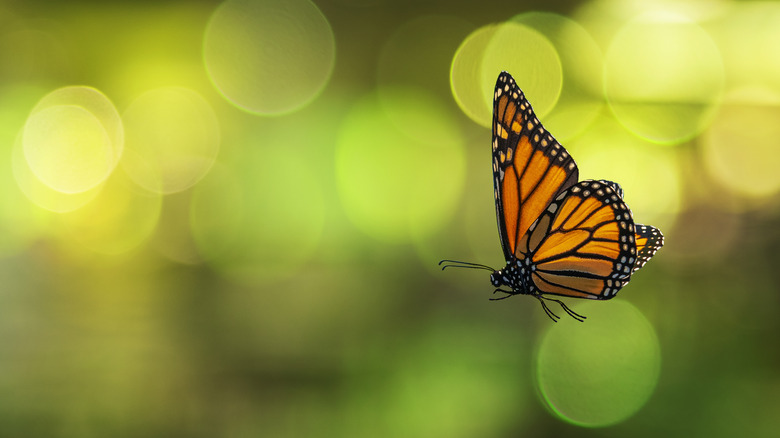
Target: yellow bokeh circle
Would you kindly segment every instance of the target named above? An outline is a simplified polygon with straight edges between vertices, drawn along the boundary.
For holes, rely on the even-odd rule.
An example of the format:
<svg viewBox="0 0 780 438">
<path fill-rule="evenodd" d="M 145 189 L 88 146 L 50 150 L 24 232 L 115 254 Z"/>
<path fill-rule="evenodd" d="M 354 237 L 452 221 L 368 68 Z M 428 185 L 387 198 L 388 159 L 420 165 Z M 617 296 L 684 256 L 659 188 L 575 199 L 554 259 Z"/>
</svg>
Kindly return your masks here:
<svg viewBox="0 0 780 438">
<path fill-rule="evenodd" d="M 721 107 L 713 124 L 703 136 L 704 159 L 707 169 L 714 179 L 732 191 L 750 198 L 763 198 L 777 194 L 780 190 L 780 153 L 778 153 L 778 139 L 780 139 L 780 126 L 777 122 L 780 117 L 780 95 L 768 89 L 739 90 L 729 97 L 728 102 Z"/>
<path fill-rule="evenodd" d="M 450 73 L 450 81 L 454 97 L 461 109 L 474 121 L 484 126 L 489 126 L 492 119 L 492 99 L 496 79 L 501 71 L 508 71 L 513 76 L 532 104 L 537 115 L 541 117 L 548 113 L 555 105 L 560 95 L 562 83 L 562 69 L 559 56 L 553 44 L 541 33 L 519 22 L 510 21 L 497 25 L 486 26 L 476 30 L 465 39 L 454 55 Z"/>
<path fill-rule="evenodd" d="M 711 121 L 724 88 L 724 68 L 719 50 L 708 33 L 699 25 L 680 15 L 668 13 L 656 12 L 643 14 L 627 23 L 614 37 L 607 52 L 604 79 L 605 94 L 615 117 L 634 134 L 653 142 L 673 144 L 688 140 L 703 131 Z"/>
<path fill-rule="evenodd" d="M 90 189 L 103 182 L 113 169 L 114 158 L 109 137 L 97 118 L 81 107 L 72 105 L 57 105 L 42 110 L 32 115 L 27 121 L 24 132 L 24 151 L 30 168 L 42 182 L 48 186 L 64 193 L 79 193 Z"/>
<path fill-rule="evenodd" d="M 546 12 L 528 12 L 513 17 L 512 22 L 525 25 L 543 34 L 555 47 L 560 59 L 563 81 L 559 99 L 552 110 L 543 118 L 542 123 L 559 141 L 563 142 L 580 134 L 590 125 L 601 111 L 604 104 L 602 88 L 603 66 L 603 55 L 598 45 L 590 34 L 578 23 L 562 15 Z"/>
<path fill-rule="evenodd" d="M 63 105 L 75 105 L 85 109 L 98 119 L 110 138 L 115 160 L 115 166 L 121 157 L 124 146 L 124 129 L 120 115 L 111 100 L 97 89 L 86 86 L 69 86 L 55 90 L 40 99 L 31 112 L 32 114 L 52 106 Z"/>
<path fill-rule="evenodd" d="M 482 57 L 485 49 L 497 29 L 498 25 L 488 25 L 477 29 L 467 36 L 456 51 L 452 61 L 450 73 L 450 83 L 453 97 L 463 112 L 474 121 L 484 126 L 490 126 L 492 106 L 486 102 L 487 98 L 493 94 L 493 88 L 483 89 L 482 85 Z"/>
<path fill-rule="evenodd" d="M 30 171 L 45 185 L 54 190 L 68 194 L 85 192 L 102 184 L 111 174 L 122 154 L 124 138 L 122 123 L 116 110 L 107 97 L 94 88 L 79 86 L 72 86 L 55 90 L 42 98 L 32 110 L 23 128 L 22 149 Z"/>
<path fill-rule="evenodd" d="M 115 172 L 106 182 L 99 193 L 88 203 L 77 210 L 61 214 L 58 218 L 61 222 L 66 236 L 71 240 L 101 254 L 116 255 L 125 253 L 137 248 L 149 238 L 154 230 L 158 221 L 162 203 L 161 194 L 145 191 L 137 186 L 122 172 Z"/>
<path fill-rule="evenodd" d="M 619 299 L 607 302 L 585 302 L 576 306 L 575 311 L 588 316 L 584 323 L 577 322 L 565 315 L 558 324 L 550 324 L 539 345 L 536 357 L 536 368 L 537 381 L 541 395 L 549 407 L 559 418 L 578 425 L 590 427 L 603 427 L 621 422 L 631 417 L 644 405 L 655 390 L 661 367 L 661 353 L 659 341 L 653 327 L 641 311 L 628 302 Z"/>
<path fill-rule="evenodd" d="M 54 189 L 40 180 L 33 172 L 24 156 L 22 141 L 22 132 L 16 138 L 11 155 L 11 162 L 15 181 L 21 191 L 31 202 L 39 207 L 53 212 L 62 213 L 75 210 L 85 205 L 97 196 L 102 189 L 103 183 L 86 191 L 75 193 L 65 193 Z"/>
<path fill-rule="evenodd" d="M 123 114 L 126 132 L 126 152 L 121 165 L 135 183 L 150 191 L 168 194 L 182 191 L 194 185 L 209 171 L 219 151 L 220 133 L 218 121 L 208 102 L 195 91 L 179 87 L 165 87 L 146 92 L 134 100 Z"/>
<path fill-rule="evenodd" d="M 205 31 L 203 43 L 203 56 L 206 68 L 213 83 L 228 101 L 246 111 L 259 114 L 280 114 L 293 111 L 305 105 L 317 96 L 330 78 L 335 59 L 335 40 L 328 21 L 315 4 L 307 0 L 227 0 L 214 11 Z"/>
<path fill-rule="evenodd" d="M 567 147 L 577 161 L 580 173 L 580 179 L 605 179 L 617 182 L 624 190 L 624 199 L 633 212 L 634 220 L 638 223 L 650 224 L 663 229 L 668 229 L 681 209 L 683 192 L 681 175 L 675 149 L 666 148 L 634 136 L 611 118 L 602 117 L 598 119 L 586 133 L 569 143 Z"/>
</svg>

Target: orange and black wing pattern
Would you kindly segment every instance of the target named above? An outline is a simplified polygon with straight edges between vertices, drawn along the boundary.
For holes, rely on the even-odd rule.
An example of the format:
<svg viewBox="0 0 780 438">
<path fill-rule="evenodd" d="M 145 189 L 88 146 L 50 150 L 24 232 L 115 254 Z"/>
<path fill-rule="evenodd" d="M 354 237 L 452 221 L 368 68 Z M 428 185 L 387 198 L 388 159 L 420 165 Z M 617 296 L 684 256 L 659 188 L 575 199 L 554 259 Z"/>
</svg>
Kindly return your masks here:
<svg viewBox="0 0 780 438">
<path fill-rule="evenodd" d="M 637 260 L 634 265 L 633 272 L 644 266 L 647 262 L 663 245 L 664 241 L 662 233 L 656 227 L 640 224 L 635 224 L 635 236 L 637 251 Z"/>
<path fill-rule="evenodd" d="M 638 260 L 633 218 L 629 209 L 610 182 L 603 181 L 582 181 L 558 195 L 531 227 L 528 234 L 519 241 L 517 251 L 524 253 L 530 260 L 526 262 L 531 271 L 531 294 L 548 294 L 591 299 L 610 299 L 626 284 Z"/>
<path fill-rule="evenodd" d="M 635 238 L 637 255 L 637 259 L 631 273 L 635 272 L 645 265 L 654 254 L 663 246 L 664 242 L 663 235 L 660 230 L 652 226 L 639 224 L 635 224 Z M 598 181 L 611 187 L 615 192 L 619 198 L 623 199 L 624 192 L 618 183 L 605 180 Z"/>
<path fill-rule="evenodd" d="M 612 188 L 619 198 L 623 199 L 624 195 L 624 192 L 622 188 L 619 184 L 615 182 L 602 179 L 597 181 L 606 185 L 607 185 Z"/>
<path fill-rule="evenodd" d="M 541 124 L 535 115 L 532 108 L 510 74 L 503 72 L 499 75 L 494 91 L 492 156 L 493 160 L 494 192 L 500 238 L 506 261 L 509 262 L 516 258 L 522 258 L 523 254 L 517 251 L 518 243 L 526 234 L 531 225 L 560 193 L 578 182 L 578 168 L 570 155 Z"/>
</svg>

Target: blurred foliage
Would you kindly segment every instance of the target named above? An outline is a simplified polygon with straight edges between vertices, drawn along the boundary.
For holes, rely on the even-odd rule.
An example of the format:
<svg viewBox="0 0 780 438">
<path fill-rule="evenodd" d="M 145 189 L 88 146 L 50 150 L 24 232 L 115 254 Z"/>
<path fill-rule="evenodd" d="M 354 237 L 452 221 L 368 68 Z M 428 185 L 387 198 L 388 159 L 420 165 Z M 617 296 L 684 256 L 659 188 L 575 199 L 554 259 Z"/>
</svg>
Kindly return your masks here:
<svg viewBox="0 0 780 438">
<path fill-rule="evenodd" d="M 338 0 L 233 0 L 146 2 L 0 2 L 0 214 L 0 436 L 274 436 L 500 437 L 505 436 L 775 436 L 780 398 L 780 357 L 770 343 L 779 333 L 780 162 L 780 2 L 595 0 L 579 2 L 409 2 Z M 493 82 L 503 68 L 515 76 L 543 122 L 577 159 L 582 177 L 614 179 L 622 184 L 637 221 L 660 227 L 667 244 L 612 302 L 569 303 L 591 317 L 583 325 L 569 320 L 553 325 L 531 299 L 491 302 L 487 274 L 438 271 L 437 260 L 455 258 L 502 266 L 492 198 L 489 121 Z"/>
</svg>

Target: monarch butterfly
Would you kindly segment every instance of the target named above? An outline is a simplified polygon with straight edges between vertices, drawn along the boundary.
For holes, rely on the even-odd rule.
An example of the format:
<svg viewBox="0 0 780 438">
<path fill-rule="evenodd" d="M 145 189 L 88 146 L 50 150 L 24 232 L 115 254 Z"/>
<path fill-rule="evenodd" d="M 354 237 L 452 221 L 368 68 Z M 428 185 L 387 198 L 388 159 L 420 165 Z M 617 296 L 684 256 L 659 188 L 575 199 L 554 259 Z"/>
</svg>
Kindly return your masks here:
<svg viewBox="0 0 780 438">
<path fill-rule="evenodd" d="M 530 295 L 538 299 L 547 315 L 556 322 L 560 317 L 550 310 L 545 301 L 557 302 L 575 320 L 582 322 L 586 317 L 573 311 L 560 300 L 547 295 L 604 300 L 610 299 L 629 282 L 630 276 L 645 264 L 664 243 L 662 233 L 655 227 L 634 223 L 630 209 L 623 201 L 623 191 L 617 183 L 604 180 L 578 181 L 578 167 L 566 149 L 547 132 L 536 117 L 530 104 L 510 74 L 502 71 L 497 80 L 493 99 L 492 147 L 494 195 L 500 239 L 507 266 L 498 270 L 482 264 L 449 260 L 441 260 L 442 270 L 450 266 L 491 270 L 490 281 L 503 296 L 492 300 L 504 299 L 514 295 Z"/>
</svg>

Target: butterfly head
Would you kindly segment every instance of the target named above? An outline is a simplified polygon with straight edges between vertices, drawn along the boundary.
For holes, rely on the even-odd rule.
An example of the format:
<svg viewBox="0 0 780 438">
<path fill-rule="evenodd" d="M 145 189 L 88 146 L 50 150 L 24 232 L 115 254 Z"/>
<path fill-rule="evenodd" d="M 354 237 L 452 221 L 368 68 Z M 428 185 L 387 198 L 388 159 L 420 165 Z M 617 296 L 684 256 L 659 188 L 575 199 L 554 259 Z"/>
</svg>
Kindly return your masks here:
<svg viewBox="0 0 780 438">
<path fill-rule="evenodd" d="M 516 294 L 526 294 L 531 293 L 531 284 L 530 273 L 535 269 L 528 259 L 524 261 L 516 260 L 511 261 L 502 269 L 495 270 L 490 276 L 491 283 L 494 287 L 499 288 L 505 286 L 509 288 Z"/>
<path fill-rule="evenodd" d="M 496 287 L 500 287 L 504 285 L 511 285 L 508 283 L 508 279 L 504 273 L 502 269 L 499 269 L 490 274 L 490 280 L 492 285 Z"/>
<path fill-rule="evenodd" d="M 515 269 L 505 267 L 505 268 L 494 271 L 490 276 L 490 280 L 492 285 L 497 288 L 504 286 L 510 287 L 513 291 L 521 291 L 525 289 L 522 276 L 518 276 Z"/>
</svg>

